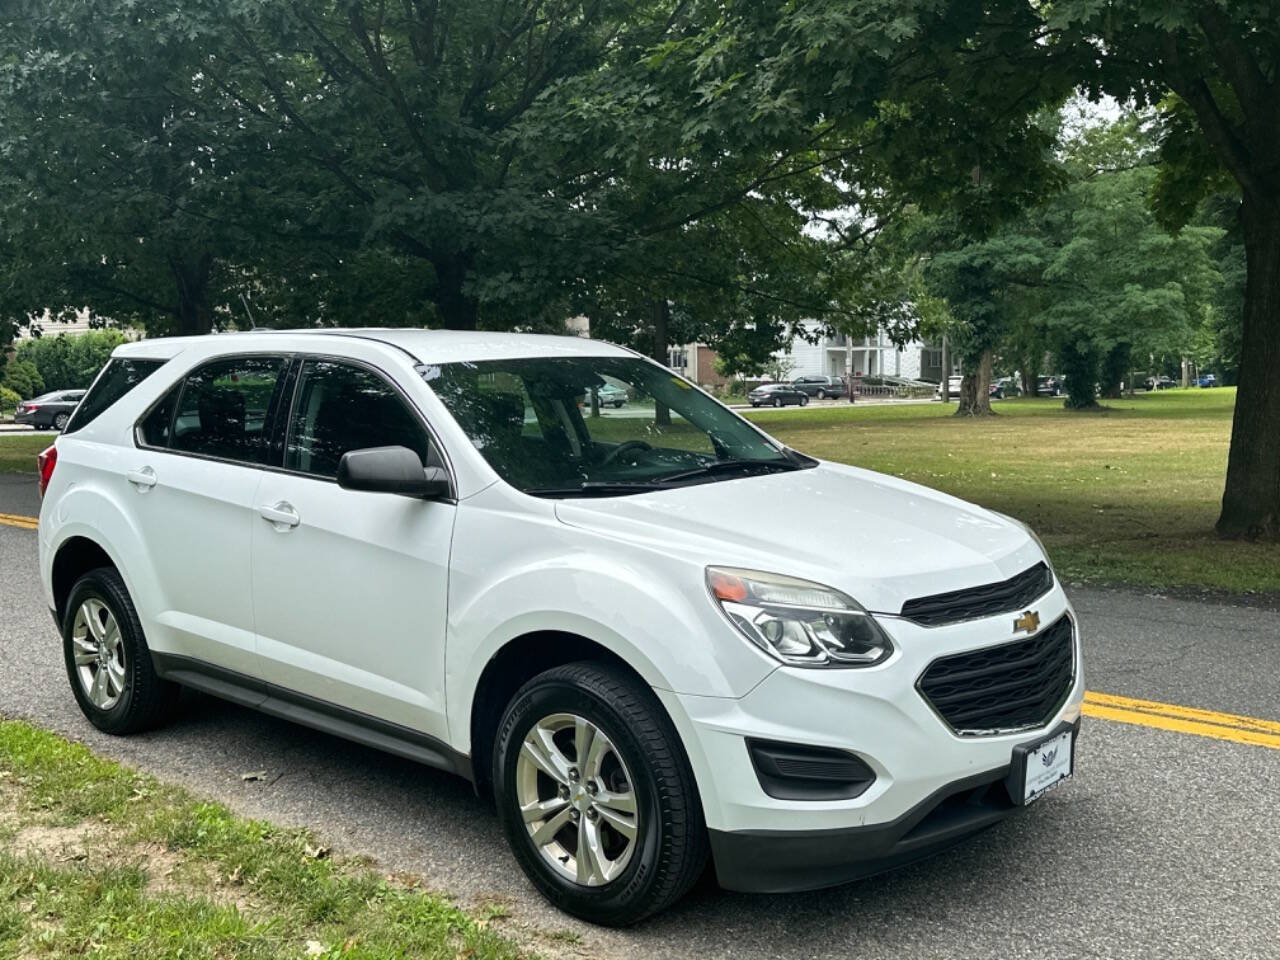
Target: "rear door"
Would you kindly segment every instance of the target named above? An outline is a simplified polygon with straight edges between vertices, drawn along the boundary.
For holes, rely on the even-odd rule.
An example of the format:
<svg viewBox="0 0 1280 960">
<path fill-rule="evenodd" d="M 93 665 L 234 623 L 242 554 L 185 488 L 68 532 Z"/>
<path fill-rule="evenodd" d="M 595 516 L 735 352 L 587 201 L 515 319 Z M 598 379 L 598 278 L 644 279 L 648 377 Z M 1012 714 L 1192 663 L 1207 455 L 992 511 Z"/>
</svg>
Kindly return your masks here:
<svg viewBox="0 0 1280 960">
<path fill-rule="evenodd" d="M 163 596 L 155 600 L 155 622 L 147 627 L 155 650 L 256 678 L 259 672 L 253 616 L 250 553 L 256 491 L 271 455 L 270 437 L 276 410 L 286 392 L 288 357 L 279 354 L 254 355 L 217 358 L 198 366 L 154 404 L 139 422 L 134 460 L 126 474 L 132 510 L 159 574 Z"/>
<path fill-rule="evenodd" d="M 372 717 L 441 739 L 446 738 L 443 689 L 448 563 L 456 508 L 455 504 L 341 489 L 335 480 L 339 459 L 348 450 L 396 445 L 413 449 L 424 464 L 443 465 L 419 412 L 391 376 L 368 363 L 347 359 L 310 357 L 301 365 L 289 420 L 282 471 L 267 473 L 256 493 L 253 527 L 253 591 L 259 650 L 268 682 L 348 713 L 351 720 Z"/>
</svg>

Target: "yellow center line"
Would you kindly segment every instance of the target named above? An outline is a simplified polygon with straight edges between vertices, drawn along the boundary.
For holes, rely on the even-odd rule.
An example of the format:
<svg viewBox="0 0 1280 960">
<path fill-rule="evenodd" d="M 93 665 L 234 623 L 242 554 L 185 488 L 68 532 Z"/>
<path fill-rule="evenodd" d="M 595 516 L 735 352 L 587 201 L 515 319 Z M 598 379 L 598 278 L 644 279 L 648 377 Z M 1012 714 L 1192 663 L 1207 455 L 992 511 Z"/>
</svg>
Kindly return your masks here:
<svg viewBox="0 0 1280 960">
<path fill-rule="evenodd" d="M 37 528 L 38 524 L 38 518 L 32 517 L 0 513 L 0 524 L 8 525 L 33 530 Z"/>
<path fill-rule="evenodd" d="M 1085 695 L 1082 711 L 1085 715 L 1116 722 L 1146 726 L 1158 729 L 1271 748 L 1280 750 L 1280 722 L 1089 691 Z"/>
</svg>

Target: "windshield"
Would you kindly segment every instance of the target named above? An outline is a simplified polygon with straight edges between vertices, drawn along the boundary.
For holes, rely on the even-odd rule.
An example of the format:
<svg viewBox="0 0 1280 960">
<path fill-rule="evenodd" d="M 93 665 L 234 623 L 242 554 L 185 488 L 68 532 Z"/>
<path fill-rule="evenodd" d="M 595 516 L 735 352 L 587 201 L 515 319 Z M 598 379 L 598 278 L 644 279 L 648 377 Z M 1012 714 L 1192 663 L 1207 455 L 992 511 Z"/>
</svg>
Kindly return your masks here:
<svg viewBox="0 0 1280 960">
<path fill-rule="evenodd" d="M 731 411 L 659 365 L 632 357 L 553 357 L 453 363 L 422 368 L 422 374 L 482 455 L 504 480 L 527 493 L 548 496 L 605 496 L 632 493 L 812 465 L 811 461 L 774 444 Z"/>
</svg>

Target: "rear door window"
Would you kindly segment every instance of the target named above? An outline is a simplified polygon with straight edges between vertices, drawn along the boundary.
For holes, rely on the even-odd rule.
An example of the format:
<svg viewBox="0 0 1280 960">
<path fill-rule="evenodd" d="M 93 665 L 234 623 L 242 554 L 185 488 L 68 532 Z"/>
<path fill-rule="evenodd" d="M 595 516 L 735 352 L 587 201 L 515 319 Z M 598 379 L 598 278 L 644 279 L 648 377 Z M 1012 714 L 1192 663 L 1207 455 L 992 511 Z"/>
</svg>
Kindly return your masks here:
<svg viewBox="0 0 1280 960">
<path fill-rule="evenodd" d="M 253 464 L 266 464 L 270 456 L 270 425 L 288 362 L 283 356 L 251 356 L 227 358 L 210 362 L 190 373 L 184 380 L 167 434 L 169 448 L 178 451 Z M 166 436 L 157 412 L 167 404 L 162 403 L 151 412 L 158 420 L 153 424 L 149 415 L 143 426 L 144 432 L 160 440 Z"/>
<path fill-rule="evenodd" d="M 76 408 L 63 434 L 72 433 L 86 426 L 163 365 L 165 361 L 152 359 L 112 358 L 102 370 L 87 393 Z"/>
</svg>

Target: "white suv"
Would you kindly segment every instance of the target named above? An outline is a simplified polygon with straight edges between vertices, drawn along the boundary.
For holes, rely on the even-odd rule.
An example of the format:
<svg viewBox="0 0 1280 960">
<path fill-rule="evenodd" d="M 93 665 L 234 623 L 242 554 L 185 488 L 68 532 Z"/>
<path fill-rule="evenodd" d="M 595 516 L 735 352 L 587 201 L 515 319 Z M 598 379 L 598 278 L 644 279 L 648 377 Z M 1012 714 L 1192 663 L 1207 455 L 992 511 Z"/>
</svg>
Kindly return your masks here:
<svg viewBox="0 0 1280 960">
<path fill-rule="evenodd" d="M 694 883 L 709 858 L 725 888 L 773 893 L 832 885 L 928 855 L 1014 811 L 1071 774 L 1083 687 L 1075 617 L 1034 536 L 1018 522 L 892 477 L 815 460 L 783 446 L 672 372 L 627 350 L 591 340 L 502 334 L 367 330 L 230 334 L 120 346 L 54 447 L 41 456 L 40 568 L 77 702 L 96 727 L 122 735 L 161 723 L 184 685 L 463 775 L 494 800 L 517 859 L 539 889 L 562 909 L 603 924 L 628 924 L 671 903 Z M 598 402 L 606 384 L 628 391 L 622 409 Z"/>
</svg>

